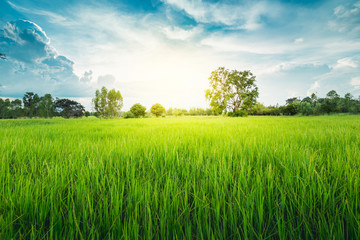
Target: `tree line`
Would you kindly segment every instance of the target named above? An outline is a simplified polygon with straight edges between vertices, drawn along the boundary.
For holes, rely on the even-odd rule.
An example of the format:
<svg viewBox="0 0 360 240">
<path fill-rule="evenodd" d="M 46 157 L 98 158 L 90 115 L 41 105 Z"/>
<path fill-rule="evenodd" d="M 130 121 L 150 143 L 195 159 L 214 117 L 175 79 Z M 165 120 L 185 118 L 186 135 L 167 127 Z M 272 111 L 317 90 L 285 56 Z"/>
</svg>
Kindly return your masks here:
<svg viewBox="0 0 360 240">
<path fill-rule="evenodd" d="M 46 94 L 40 97 L 38 94 L 31 92 L 26 92 L 22 99 L 14 99 L 16 100 L 4 99 L 6 100 L 0 98 L 0 119 L 25 118 L 23 117 L 31 118 L 36 117 L 47 118 L 51 118 L 57 116 L 66 118 L 75 117 L 81 117 L 85 115 L 90 115 L 90 113 L 85 111 L 85 107 L 76 101 L 64 98 L 53 98 L 51 94 Z"/>
<path fill-rule="evenodd" d="M 314 93 L 302 99 L 296 97 L 287 99 L 285 105 L 281 106 L 272 106 L 266 107 L 260 103 L 256 103 L 253 108 L 250 112 L 250 114 L 255 115 L 295 115 L 299 114 L 307 116 L 312 115 L 319 115 L 337 113 L 341 113 L 360 114 L 360 97 L 356 100 L 351 93 L 347 93 L 342 97 L 334 90 L 330 90 L 324 98 L 320 98 Z"/>
<path fill-rule="evenodd" d="M 342 97 L 334 90 L 329 91 L 325 98 L 320 98 L 314 93 L 309 96 L 302 99 L 298 98 L 290 98 L 286 100 L 286 104 L 282 106 L 265 106 L 257 101 L 258 94 L 258 89 L 256 85 L 255 76 L 249 71 L 245 71 L 229 70 L 221 67 L 212 72 L 209 79 L 210 87 L 206 92 L 205 96 L 213 110 L 217 114 L 225 114 L 229 116 L 265 115 L 294 115 L 298 114 L 307 115 L 316 115 L 336 113 L 348 113 L 355 114 L 360 113 L 360 97 L 356 100 L 351 93 L 347 93 Z"/>
<path fill-rule="evenodd" d="M 327 93 L 326 97 L 320 98 L 313 93 L 312 95 L 302 99 L 298 98 L 290 98 L 286 100 L 286 104 L 281 106 L 265 106 L 257 101 L 259 95 L 255 77 L 249 70 L 244 71 L 230 70 L 221 67 L 211 73 L 209 80 L 210 88 L 205 92 L 205 97 L 209 103 L 210 107 L 206 109 L 198 108 L 192 108 L 189 110 L 177 108 L 170 108 L 167 110 L 159 103 L 152 105 L 149 112 L 146 112 L 146 107 L 138 103 L 134 104 L 128 112 L 121 112 L 123 105 L 123 98 L 119 90 L 112 89 L 108 90 L 104 85 L 100 90 L 96 90 L 92 102 L 94 113 L 86 112 L 84 107 L 79 103 L 73 100 L 67 99 L 53 98 L 49 93 L 41 97 L 37 94 L 32 92 L 26 92 L 22 100 L 18 99 L 13 100 L 0 98 L 0 118 L 6 118 L 37 117 L 50 118 L 56 116 L 60 116 L 66 118 L 87 116 L 92 115 L 103 118 L 115 118 L 119 117 L 130 118 L 146 117 L 152 115 L 157 117 L 164 116 L 180 116 L 185 115 L 196 116 L 225 115 L 235 117 L 253 115 L 294 115 L 298 114 L 305 115 L 316 115 L 336 113 L 348 113 L 355 114 L 360 113 L 360 99 L 355 99 L 350 93 L 346 93 L 344 97 L 340 97 L 334 89 Z"/>
</svg>

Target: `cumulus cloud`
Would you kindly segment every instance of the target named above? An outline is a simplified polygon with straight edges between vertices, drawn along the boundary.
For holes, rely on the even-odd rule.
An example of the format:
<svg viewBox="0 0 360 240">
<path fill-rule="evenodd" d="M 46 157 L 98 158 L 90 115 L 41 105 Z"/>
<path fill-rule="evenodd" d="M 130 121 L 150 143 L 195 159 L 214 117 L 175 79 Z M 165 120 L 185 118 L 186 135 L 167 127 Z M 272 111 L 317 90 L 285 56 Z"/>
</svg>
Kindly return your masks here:
<svg viewBox="0 0 360 240">
<path fill-rule="evenodd" d="M 54 47 L 52 47 L 50 40 L 42 28 L 30 21 L 24 20 L 20 20 L 7 23 L 2 31 L 0 31 L 0 51 L 7 55 L 8 61 L 0 65 L 0 71 L 2 74 L 0 81 L 4 88 L 1 94 L 4 96 L 10 96 L 19 97 L 27 91 L 34 91 L 41 94 L 48 93 L 58 96 L 86 96 L 89 91 L 88 81 L 80 80 L 73 72 L 73 68 L 74 62 L 64 56 L 59 55 Z"/>
</svg>

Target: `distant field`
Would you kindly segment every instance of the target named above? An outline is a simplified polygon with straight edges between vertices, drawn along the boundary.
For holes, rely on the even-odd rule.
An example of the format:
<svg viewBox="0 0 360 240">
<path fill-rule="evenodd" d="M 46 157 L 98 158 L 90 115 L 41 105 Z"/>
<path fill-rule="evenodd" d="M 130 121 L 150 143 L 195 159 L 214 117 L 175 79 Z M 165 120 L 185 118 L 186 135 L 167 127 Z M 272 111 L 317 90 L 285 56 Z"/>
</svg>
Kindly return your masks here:
<svg viewBox="0 0 360 240">
<path fill-rule="evenodd" d="M 360 116 L 322 116 L 318 117 L 259 117 L 237 118 L 205 117 L 102 120 L 94 119 L 66 120 L 59 119 L 45 120 L 0 120 L 0 239 L 18 238 L 43 239 L 138 239 L 262 239 L 311 239 L 360 239 Z"/>
</svg>

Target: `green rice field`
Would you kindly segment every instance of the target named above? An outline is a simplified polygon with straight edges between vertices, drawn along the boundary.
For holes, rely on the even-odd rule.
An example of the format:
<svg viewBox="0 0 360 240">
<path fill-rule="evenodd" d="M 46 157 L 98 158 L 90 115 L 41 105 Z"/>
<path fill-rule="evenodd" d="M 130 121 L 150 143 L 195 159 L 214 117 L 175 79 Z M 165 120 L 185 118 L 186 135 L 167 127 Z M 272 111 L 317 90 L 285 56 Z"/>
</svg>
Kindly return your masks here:
<svg viewBox="0 0 360 240">
<path fill-rule="evenodd" d="M 312 117 L 257 117 L 237 118 L 215 117 L 186 117 L 100 120 L 95 118 L 81 119 L 25 119 L 0 121 L 0 239 L 360 239 L 360 116 L 340 115 Z"/>
</svg>

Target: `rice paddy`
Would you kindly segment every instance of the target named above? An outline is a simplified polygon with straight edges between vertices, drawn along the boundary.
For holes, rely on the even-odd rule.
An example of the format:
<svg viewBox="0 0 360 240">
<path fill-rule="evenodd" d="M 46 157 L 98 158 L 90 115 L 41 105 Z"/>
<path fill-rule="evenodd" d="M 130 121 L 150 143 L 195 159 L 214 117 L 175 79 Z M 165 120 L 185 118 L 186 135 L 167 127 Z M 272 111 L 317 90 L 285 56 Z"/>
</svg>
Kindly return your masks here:
<svg viewBox="0 0 360 240">
<path fill-rule="evenodd" d="M 246 118 L 200 117 L 98 120 L 94 118 L 82 119 L 46 119 L 0 120 L 0 239 L 238 239 L 360 239 L 360 116 L 341 116 L 297 117 L 250 117 Z"/>
</svg>

